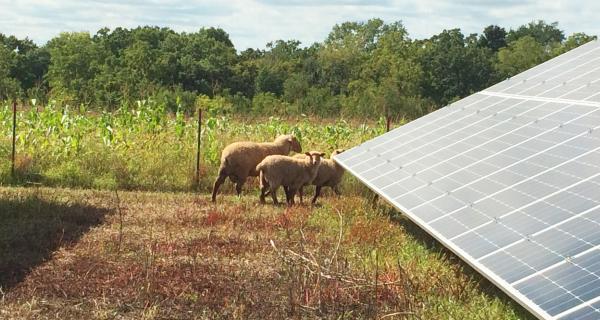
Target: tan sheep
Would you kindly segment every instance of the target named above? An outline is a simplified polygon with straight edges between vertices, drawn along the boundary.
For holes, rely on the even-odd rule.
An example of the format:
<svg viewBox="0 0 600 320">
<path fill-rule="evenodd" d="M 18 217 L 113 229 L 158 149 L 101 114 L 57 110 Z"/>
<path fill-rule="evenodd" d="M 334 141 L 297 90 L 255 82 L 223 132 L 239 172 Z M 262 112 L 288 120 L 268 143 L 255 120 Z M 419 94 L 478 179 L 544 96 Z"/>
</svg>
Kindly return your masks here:
<svg viewBox="0 0 600 320">
<path fill-rule="evenodd" d="M 274 142 L 260 143 L 246 141 L 233 143 L 225 147 L 221 156 L 221 163 L 217 177 L 214 183 L 212 195 L 212 201 L 215 202 L 217 193 L 219 188 L 228 176 L 232 182 L 236 183 L 236 193 L 241 196 L 242 187 L 248 176 L 258 176 L 258 171 L 256 171 L 256 167 L 262 160 L 271 155 L 288 155 L 291 151 L 298 152 L 302 151 L 300 144 L 295 136 L 291 135 L 281 135 L 274 140 Z"/>
<path fill-rule="evenodd" d="M 343 167 L 333 160 L 334 156 L 346 151 L 342 149 L 337 149 L 331 154 L 330 159 L 323 159 L 319 167 L 317 175 L 311 184 L 316 186 L 315 195 L 310 203 L 315 204 L 317 199 L 320 195 L 322 187 L 330 186 L 337 195 L 340 195 L 339 184 L 345 171 Z M 300 202 L 302 203 L 303 199 L 303 185 L 299 191 Z M 306 154 L 298 154 L 293 157 L 300 158 L 305 158 Z"/>
<path fill-rule="evenodd" d="M 306 184 L 310 184 L 317 174 L 322 158 L 325 154 L 317 151 L 306 152 L 306 156 L 302 158 L 274 155 L 267 157 L 257 165 L 256 170 L 259 171 L 261 188 L 260 202 L 265 204 L 265 196 L 269 190 L 274 204 L 278 204 L 276 193 L 279 186 L 284 186 L 288 205 L 294 204 L 294 197 L 299 188 Z"/>
</svg>

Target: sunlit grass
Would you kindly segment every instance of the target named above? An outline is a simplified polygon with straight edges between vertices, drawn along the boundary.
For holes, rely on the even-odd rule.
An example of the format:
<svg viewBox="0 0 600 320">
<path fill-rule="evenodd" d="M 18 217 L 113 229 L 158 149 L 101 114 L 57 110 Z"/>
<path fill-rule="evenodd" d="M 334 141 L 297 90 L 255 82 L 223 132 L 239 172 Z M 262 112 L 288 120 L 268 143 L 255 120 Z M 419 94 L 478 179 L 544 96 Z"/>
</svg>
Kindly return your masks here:
<svg viewBox="0 0 600 320">
<path fill-rule="evenodd" d="M 121 192 L 54 189 L 1 188 L 1 210 L 18 207 L 41 232 L 25 234 L 25 239 L 37 244 L 43 239 L 53 253 L 30 265 L 32 271 L 12 266 L 27 275 L 22 282 L 5 282 L 0 305 L 0 317 L 4 319 L 33 318 L 155 319 L 232 318 L 376 318 L 386 316 L 397 319 L 533 319 L 528 314 L 405 219 L 396 215 L 385 205 L 374 206 L 363 197 L 348 192 L 339 198 L 327 193 L 319 206 L 274 207 L 270 205 L 259 205 L 255 189 L 241 198 L 226 195 L 218 205 L 211 204 L 207 195 L 175 193 Z M 90 220 L 81 216 L 81 211 L 102 213 L 101 219 L 89 226 L 87 233 L 74 237 L 78 231 L 72 228 L 60 228 L 78 221 L 85 226 Z M 21 238 L 17 233 L 7 233 L 14 238 Z M 10 256 L 9 247 L 2 254 Z"/>
<path fill-rule="evenodd" d="M 294 133 L 299 139 L 305 150 L 319 150 L 329 153 L 337 148 L 348 148 L 384 132 L 383 122 L 298 117 L 287 119 L 273 117 L 253 118 L 240 118 L 205 115 L 202 125 L 201 158 L 201 178 L 197 186 L 194 179 L 197 147 L 197 117 L 166 113 L 156 102 L 142 102 L 134 109 L 123 107 L 114 112 L 89 112 L 51 104 L 43 108 L 29 108 L 18 112 L 16 176 L 10 177 L 10 163 L 12 110 L 7 103 L 0 104 L 0 185 L 21 185 L 34 182 L 49 186 L 84 188 L 171 191 L 209 190 L 219 162 L 221 150 L 229 143 L 242 140 L 271 141 L 280 134 Z"/>
</svg>

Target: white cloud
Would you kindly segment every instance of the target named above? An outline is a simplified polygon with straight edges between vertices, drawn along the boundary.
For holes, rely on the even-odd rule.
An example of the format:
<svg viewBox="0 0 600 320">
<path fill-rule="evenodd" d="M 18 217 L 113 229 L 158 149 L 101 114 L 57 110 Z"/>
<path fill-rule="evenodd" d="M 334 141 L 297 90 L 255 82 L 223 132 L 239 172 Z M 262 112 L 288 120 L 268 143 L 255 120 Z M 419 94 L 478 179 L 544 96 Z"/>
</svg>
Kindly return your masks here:
<svg viewBox="0 0 600 320">
<path fill-rule="evenodd" d="M 232 0 L 227 2 L 203 0 L 95 0 L 89 1 L 67 0 L 56 1 L 48 0 L 0 0 L 0 32 L 33 39 L 40 44 L 64 31 L 89 31 L 93 33 L 103 27 L 135 27 L 139 25 L 156 25 L 173 28 L 178 31 L 195 31 L 202 27 L 219 26 L 229 33 L 233 42 L 239 50 L 249 47 L 263 48 L 267 42 L 279 39 L 298 39 L 305 45 L 324 40 L 334 24 L 346 21 L 364 21 L 378 16 L 388 22 L 402 20 L 413 38 L 428 37 L 445 29 L 460 28 L 465 34 L 479 32 L 488 24 L 495 24 L 508 28 L 513 28 L 536 19 L 543 19 L 549 22 L 558 21 L 567 34 L 580 31 L 590 34 L 600 34 L 600 28 L 595 13 L 600 12 L 600 3 L 593 0 L 582 1 L 508 0 L 501 1 L 493 0 L 337 0 L 324 1 L 312 0 Z"/>
</svg>

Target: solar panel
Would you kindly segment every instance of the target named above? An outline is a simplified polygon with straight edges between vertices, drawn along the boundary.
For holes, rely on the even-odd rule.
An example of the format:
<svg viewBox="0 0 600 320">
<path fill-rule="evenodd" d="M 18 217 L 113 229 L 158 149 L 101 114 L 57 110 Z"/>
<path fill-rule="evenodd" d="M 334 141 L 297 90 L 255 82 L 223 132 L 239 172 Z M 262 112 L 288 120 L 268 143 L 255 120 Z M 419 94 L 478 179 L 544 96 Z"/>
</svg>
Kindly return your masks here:
<svg viewBox="0 0 600 320">
<path fill-rule="evenodd" d="M 593 41 L 578 48 L 364 143 L 337 156 L 335 160 L 424 229 L 541 319 L 600 319 L 600 42 Z"/>
</svg>

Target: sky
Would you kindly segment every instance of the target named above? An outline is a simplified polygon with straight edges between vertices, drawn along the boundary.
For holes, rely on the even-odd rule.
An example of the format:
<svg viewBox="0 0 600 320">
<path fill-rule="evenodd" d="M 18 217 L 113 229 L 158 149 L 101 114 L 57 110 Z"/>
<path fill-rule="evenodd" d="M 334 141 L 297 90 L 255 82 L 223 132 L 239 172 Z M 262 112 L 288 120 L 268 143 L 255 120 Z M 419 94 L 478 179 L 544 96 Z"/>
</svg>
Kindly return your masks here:
<svg viewBox="0 0 600 320">
<path fill-rule="evenodd" d="M 263 49 L 268 41 L 296 39 L 306 46 L 323 41 L 334 25 L 347 21 L 365 21 L 372 18 L 380 18 L 387 22 L 402 21 L 412 39 L 427 38 L 445 29 L 460 28 L 465 34 L 480 33 L 486 25 L 495 24 L 510 29 L 540 18 L 549 23 L 559 21 L 559 27 L 568 35 L 575 32 L 584 32 L 591 35 L 600 35 L 600 23 L 597 14 L 600 10 L 600 1 L 596 0 L 375 0 L 331 0 L 327 1 L 307 0 L 226 0 L 219 1 L 195 0 L 0 0 L 0 33 L 30 38 L 40 45 L 64 31 L 88 31 L 93 34 L 102 27 L 114 28 L 119 26 L 131 28 L 142 25 L 169 27 L 177 31 L 193 32 L 203 27 L 219 27 L 226 30 L 238 51 L 250 47 Z"/>
</svg>

